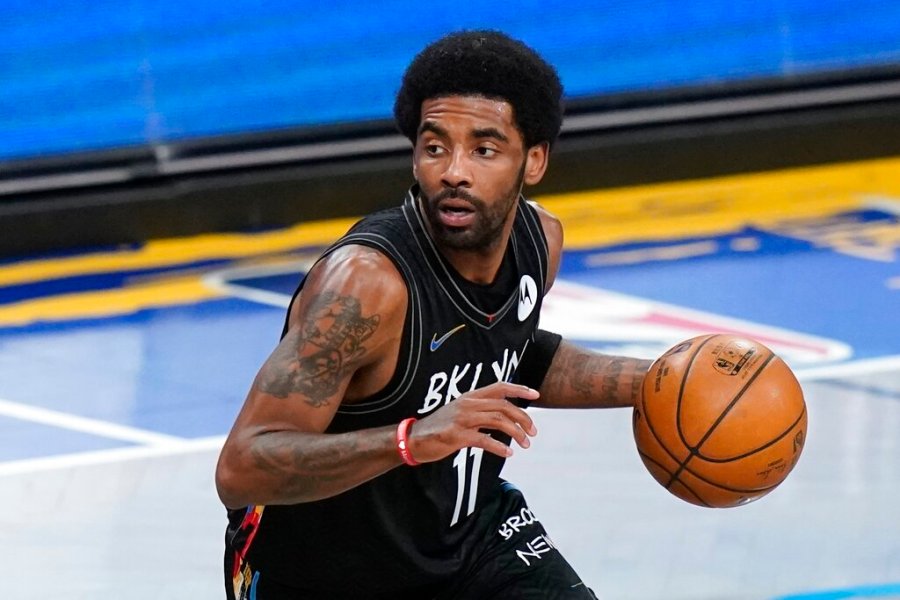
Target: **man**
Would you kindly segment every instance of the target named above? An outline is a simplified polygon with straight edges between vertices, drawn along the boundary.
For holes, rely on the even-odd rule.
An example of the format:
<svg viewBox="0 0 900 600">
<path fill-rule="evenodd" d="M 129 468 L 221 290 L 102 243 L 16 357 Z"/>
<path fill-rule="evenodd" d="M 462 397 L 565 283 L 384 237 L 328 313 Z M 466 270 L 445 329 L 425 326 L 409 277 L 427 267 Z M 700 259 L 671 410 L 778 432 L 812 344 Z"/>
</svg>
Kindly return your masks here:
<svg viewBox="0 0 900 600">
<path fill-rule="evenodd" d="M 526 449 L 537 430 L 525 407 L 611 407 L 632 405 L 650 361 L 594 354 L 537 328 L 542 296 L 550 289 L 561 259 L 562 231 L 556 218 L 521 198 L 522 185 L 540 182 L 561 124 L 561 86 L 556 72 L 530 48 L 498 32 L 474 31 L 449 35 L 424 49 L 408 67 L 394 107 L 399 128 L 414 144 L 413 172 L 416 182 L 401 205 L 360 221 L 313 266 L 293 298 L 280 344 L 262 366 L 222 451 L 216 474 L 219 497 L 229 509 L 226 556 L 226 586 L 229 598 L 265 600 L 367 598 L 469 600 L 480 598 L 594 598 L 529 510 L 520 491 L 498 478 L 512 441 Z"/>
</svg>

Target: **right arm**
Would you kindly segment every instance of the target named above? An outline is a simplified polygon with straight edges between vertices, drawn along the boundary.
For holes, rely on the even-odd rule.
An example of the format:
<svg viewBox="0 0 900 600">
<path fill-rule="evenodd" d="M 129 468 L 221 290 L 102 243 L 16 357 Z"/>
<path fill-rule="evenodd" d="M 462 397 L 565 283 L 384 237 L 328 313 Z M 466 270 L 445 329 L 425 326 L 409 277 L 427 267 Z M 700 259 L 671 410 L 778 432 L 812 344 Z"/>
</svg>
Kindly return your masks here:
<svg viewBox="0 0 900 600">
<path fill-rule="evenodd" d="M 381 389 L 389 380 L 396 365 L 407 305 L 406 284 L 389 259 L 374 250 L 350 245 L 333 253 L 315 265 L 292 308 L 286 335 L 260 369 L 221 452 L 215 475 L 219 497 L 227 507 L 236 508 L 253 504 L 293 504 L 335 496 L 402 464 L 395 442 L 396 425 L 337 434 L 324 434 L 341 403 L 363 398 Z M 409 449 L 418 462 L 437 461 L 466 446 L 477 446 L 506 457 L 509 448 L 480 431 L 499 428 L 527 447 L 526 431 L 533 434 L 533 424 L 527 415 L 504 398 L 516 396 L 534 400 L 538 392 L 503 382 L 468 393 L 415 424 L 409 436 Z"/>
</svg>

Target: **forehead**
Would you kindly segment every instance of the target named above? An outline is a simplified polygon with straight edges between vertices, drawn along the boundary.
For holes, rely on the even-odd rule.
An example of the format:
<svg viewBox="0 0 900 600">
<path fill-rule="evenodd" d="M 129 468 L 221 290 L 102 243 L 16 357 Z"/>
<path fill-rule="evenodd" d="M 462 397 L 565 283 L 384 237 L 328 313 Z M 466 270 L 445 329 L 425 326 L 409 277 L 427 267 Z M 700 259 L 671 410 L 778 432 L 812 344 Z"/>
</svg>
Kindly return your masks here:
<svg viewBox="0 0 900 600">
<path fill-rule="evenodd" d="M 420 124 L 428 122 L 438 124 L 443 128 L 452 127 L 471 131 L 492 128 L 498 129 L 509 135 L 518 135 L 513 106 L 507 101 L 476 96 L 448 96 L 424 100 L 422 106 Z"/>
</svg>

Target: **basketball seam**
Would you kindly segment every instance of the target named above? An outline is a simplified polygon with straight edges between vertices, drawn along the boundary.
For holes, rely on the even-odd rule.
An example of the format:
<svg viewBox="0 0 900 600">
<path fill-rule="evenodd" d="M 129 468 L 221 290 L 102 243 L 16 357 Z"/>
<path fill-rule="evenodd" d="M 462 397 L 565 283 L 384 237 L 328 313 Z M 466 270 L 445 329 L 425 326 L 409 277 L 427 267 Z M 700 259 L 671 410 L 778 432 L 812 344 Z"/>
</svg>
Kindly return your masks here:
<svg viewBox="0 0 900 600">
<path fill-rule="evenodd" d="M 663 471 L 671 475 L 664 465 L 657 460 L 645 453 L 639 450 L 639 455 L 647 462 L 653 463 Z M 679 480 L 683 487 L 703 505 L 711 509 L 713 506 L 706 502 L 703 498 L 684 482 Z M 698 479 L 702 479 L 698 475 Z M 714 485 L 710 482 L 705 482 Z"/>
<path fill-rule="evenodd" d="M 770 447 L 783 439 L 798 425 L 806 413 L 805 407 L 796 419 L 789 426 L 786 430 L 765 444 L 759 447 L 737 456 L 720 459 L 708 457 L 698 451 L 697 456 L 708 462 L 715 463 L 725 463 L 743 459 L 754 454 L 764 450 Z"/>
<path fill-rule="evenodd" d="M 644 461 L 655 466 L 668 475 L 668 481 L 664 486 L 668 491 L 677 483 L 699 503 L 707 507 L 713 506 L 703 499 L 698 492 L 679 477 L 685 471 L 698 481 L 711 487 L 734 493 L 755 495 L 754 499 L 766 494 L 779 485 L 780 481 L 763 487 L 747 488 L 734 487 L 716 482 L 699 473 L 688 465 L 695 456 L 706 462 L 717 464 L 740 460 L 769 448 L 791 434 L 802 421 L 807 412 L 805 405 L 798 416 L 783 432 L 765 444 L 735 457 L 724 459 L 709 458 L 702 454 L 702 447 L 752 386 L 756 379 L 779 357 L 769 349 L 764 347 L 769 353 L 760 367 L 741 387 L 695 445 L 689 444 L 682 428 L 681 414 L 685 389 L 693 366 L 703 347 L 723 334 L 710 334 L 705 339 L 701 339 L 688 360 L 687 368 L 681 378 L 676 401 L 675 422 L 675 429 L 684 447 L 689 453 L 683 460 L 679 460 L 675 453 L 664 443 L 655 427 L 647 408 L 646 398 L 642 395 L 639 405 L 643 414 L 647 430 L 664 454 L 657 459 L 638 448 L 639 454 Z M 666 455 L 678 465 L 674 473 L 659 461 Z"/>
<path fill-rule="evenodd" d="M 682 470 L 687 472 L 699 480 L 711 486 L 719 488 L 728 491 L 740 493 L 748 493 L 757 494 L 769 491 L 780 485 L 781 482 L 762 487 L 753 487 L 749 488 L 731 487 L 718 482 L 709 480 L 707 477 L 696 472 L 689 467 L 685 466 Z M 684 485 L 684 481 L 679 479 L 678 481 Z"/>
<path fill-rule="evenodd" d="M 646 422 L 648 430 L 659 445 L 676 463 L 680 463 L 680 462 L 673 452 L 668 449 L 659 436 L 654 428 L 646 408 L 645 400 L 642 393 L 641 400 L 641 405 L 643 417 Z M 693 364 L 693 360 L 704 344 L 717 334 L 711 334 L 699 344 L 691 359 L 690 364 Z M 662 470 L 668 472 L 667 468 Z"/>
<path fill-rule="evenodd" d="M 780 484 L 778 483 L 767 486 L 756 488 L 743 488 L 727 486 L 709 479 L 705 476 L 693 470 L 687 466 L 680 470 L 687 472 L 700 481 L 710 486 L 724 490 L 737 493 L 759 494 L 762 492 L 769 492 Z M 714 507 L 709 504 L 682 479 L 676 478 L 672 483 L 678 482 L 705 506 L 710 507 Z M 643 452 L 639 451 L 639 455 L 648 461 L 656 465 L 663 471 L 671 475 L 665 466 L 651 456 Z"/>
<path fill-rule="evenodd" d="M 751 489 L 733 488 L 710 480 L 691 469 L 687 464 L 695 456 L 708 462 L 713 462 L 704 457 L 700 451 L 701 447 L 751 386 L 754 381 L 778 356 L 771 352 L 761 367 L 753 374 L 720 414 L 716 420 L 707 430 L 695 447 L 689 446 L 681 434 L 680 419 L 680 413 L 676 418 L 676 427 L 686 448 L 691 452 L 679 465 L 678 469 L 670 475 L 670 479 L 666 486 L 667 490 L 677 481 L 687 488 L 685 482 L 678 478 L 682 471 L 686 471 L 698 479 L 711 486 L 737 493 L 749 493 L 758 494 L 769 491 L 779 484 L 775 484 L 766 487 Z M 783 438 L 801 420 L 806 408 L 787 431 L 780 435 L 778 439 Z M 683 377 L 682 383 L 687 379 L 696 354 L 691 360 L 688 370 Z M 679 392 L 678 405 L 680 409 L 683 386 Z M 737 457 L 723 462 L 729 462 L 742 457 Z M 747 455 L 757 452 L 762 449 L 757 449 Z M 774 441 L 764 446 L 769 447 Z"/>
<path fill-rule="evenodd" d="M 669 490 L 673 483 L 678 480 L 678 476 L 695 454 L 699 445 L 695 449 L 689 445 L 682 431 L 681 424 L 681 410 L 683 394 L 685 387 L 695 361 L 701 350 L 706 344 L 714 338 L 720 336 L 715 334 L 710 336 L 698 345 L 697 349 L 691 357 L 686 370 L 681 379 L 679 390 L 676 402 L 675 421 L 675 429 L 685 448 L 689 449 L 689 454 L 683 461 L 679 461 L 673 456 L 679 466 L 674 472 L 670 474 L 670 478 L 664 487 Z M 665 446 L 660 439 L 660 445 Z"/>
<path fill-rule="evenodd" d="M 672 478 L 666 488 L 676 481 L 681 471 L 685 469 L 688 462 L 695 456 L 701 456 L 700 449 L 703 444 L 721 422 L 727 414 L 736 404 L 753 382 L 772 360 L 775 356 L 773 352 L 767 359 L 760 369 L 755 372 L 734 397 L 729 404 L 720 414 L 714 423 L 709 427 L 704 435 L 695 446 L 688 445 L 681 429 L 680 409 L 682 388 L 679 393 L 678 404 L 679 410 L 676 414 L 676 428 L 685 446 L 689 450 L 689 454 L 681 463 L 676 471 L 672 474 Z M 687 371 L 683 377 L 683 381 L 687 379 L 693 363 L 693 359 Z"/>
<path fill-rule="evenodd" d="M 667 490 L 673 485 L 682 471 L 686 470 L 701 479 L 697 474 L 686 467 L 689 461 L 696 456 L 702 456 L 700 452 L 701 447 L 726 416 L 730 412 L 752 384 L 777 356 L 771 351 L 764 363 L 748 380 L 732 399 L 728 405 L 719 415 L 695 446 L 690 446 L 682 432 L 680 413 L 683 393 L 685 385 L 700 349 L 691 358 L 688 368 L 682 377 L 682 384 L 680 388 L 676 406 L 676 430 L 684 445 L 689 451 L 689 455 L 681 462 L 675 472 L 670 475 L 670 479 L 665 486 Z M 706 340 L 700 347 L 704 345 L 710 340 Z M 706 482 L 712 485 L 717 485 L 710 482 Z M 726 489 L 729 489 L 723 486 L 717 486 Z"/>
<path fill-rule="evenodd" d="M 714 422 L 707 430 L 703 437 L 700 439 L 695 448 L 696 454 L 698 455 L 702 446 L 724 419 L 727 415 L 736 405 L 753 383 L 776 357 L 775 353 L 771 353 L 764 363 L 748 380 Z"/>
<path fill-rule="evenodd" d="M 696 359 L 702 349 L 709 341 L 718 336 L 714 334 L 710 336 L 698 345 L 697 349 L 690 358 L 686 371 L 681 378 L 680 385 L 676 402 L 675 421 L 675 425 L 676 431 L 682 443 L 686 448 L 691 449 L 682 431 L 681 424 L 681 413 L 683 393 Z"/>
</svg>

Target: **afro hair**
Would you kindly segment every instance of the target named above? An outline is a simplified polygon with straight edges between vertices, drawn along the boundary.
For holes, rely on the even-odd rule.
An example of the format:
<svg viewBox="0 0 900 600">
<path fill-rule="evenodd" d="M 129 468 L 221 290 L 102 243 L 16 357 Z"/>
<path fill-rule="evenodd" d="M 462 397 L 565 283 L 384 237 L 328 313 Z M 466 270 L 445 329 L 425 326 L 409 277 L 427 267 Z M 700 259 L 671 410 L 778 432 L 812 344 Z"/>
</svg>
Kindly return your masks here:
<svg viewBox="0 0 900 600">
<path fill-rule="evenodd" d="M 557 71 L 531 48 L 499 31 L 487 30 L 453 32 L 429 45 L 415 57 L 405 72 L 394 106 L 394 114 L 398 130 L 415 144 L 420 123 L 422 102 L 426 100 L 456 95 L 475 96 L 506 101 L 513 107 L 516 124 L 527 148 L 546 142 L 552 147 L 559 133 L 562 120 L 562 87 Z"/>
</svg>

